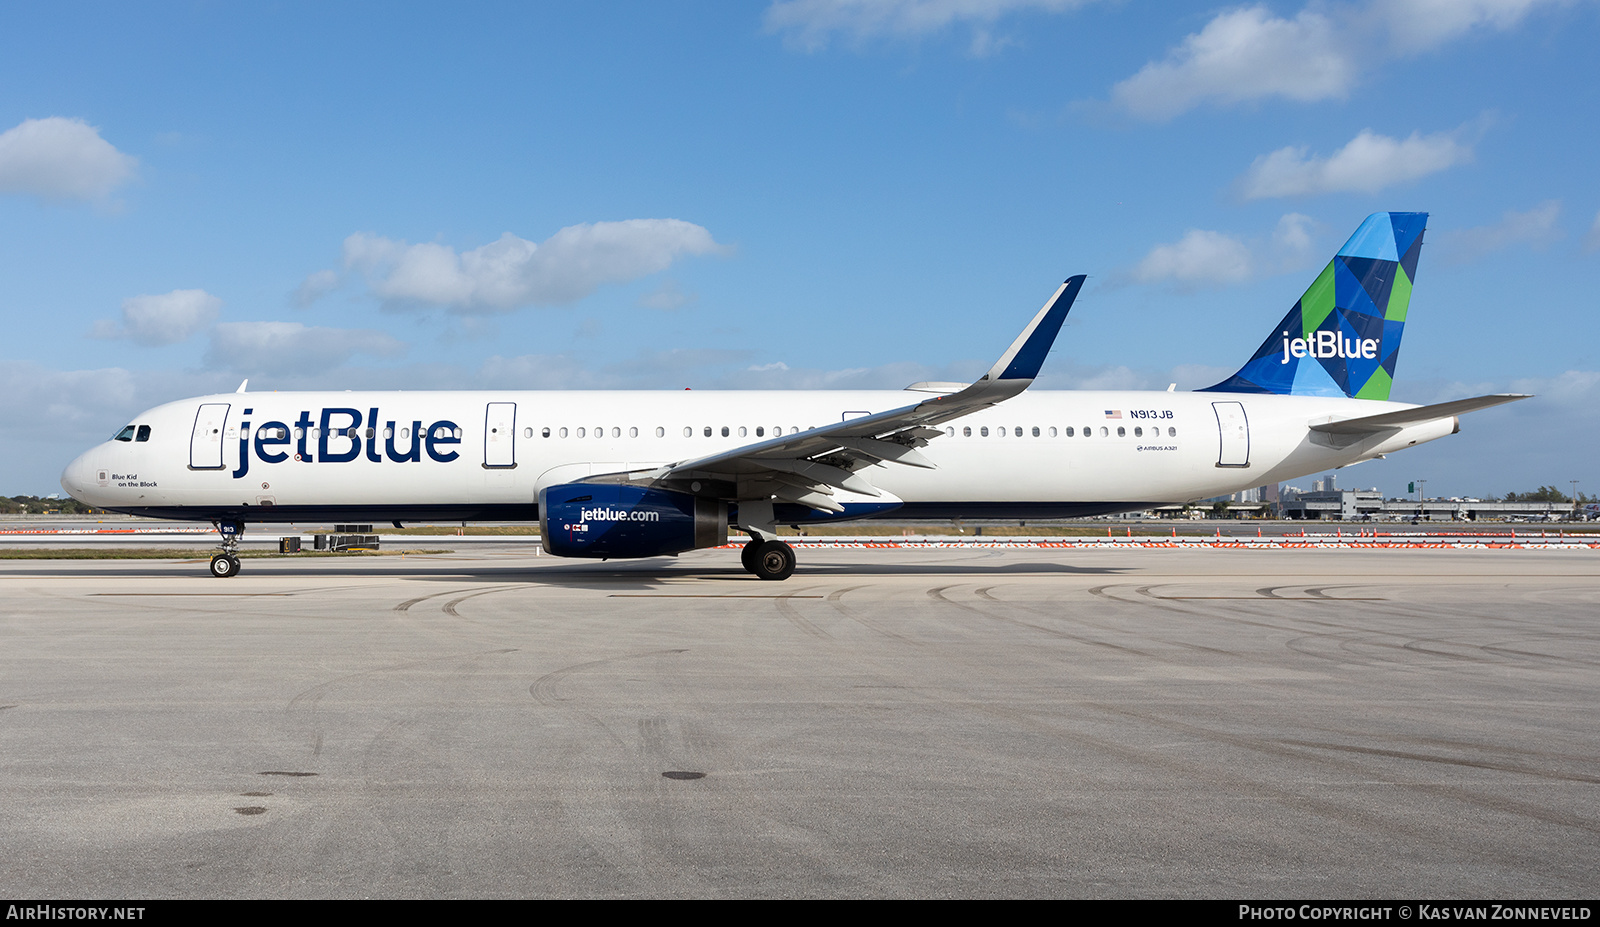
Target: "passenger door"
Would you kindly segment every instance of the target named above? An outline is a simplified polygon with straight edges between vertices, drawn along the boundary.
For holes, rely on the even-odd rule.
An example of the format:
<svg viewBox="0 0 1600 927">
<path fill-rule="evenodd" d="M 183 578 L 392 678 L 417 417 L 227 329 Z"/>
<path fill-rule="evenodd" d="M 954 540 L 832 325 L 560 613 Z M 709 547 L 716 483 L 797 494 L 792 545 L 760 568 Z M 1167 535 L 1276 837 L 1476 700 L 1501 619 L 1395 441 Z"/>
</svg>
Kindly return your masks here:
<svg viewBox="0 0 1600 927">
<path fill-rule="evenodd" d="M 1244 468 L 1249 466 L 1249 456 L 1250 444 L 1247 417 L 1242 403 L 1234 401 L 1212 403 L 1219 427 L 1219 456 L 1216 466 L 1227 468 Z"/>
<path fill-rule="evenodd" d="M 225 403 L 209 403 L 199 406 L 191 438 L 191 453 L 190 468 L 198 470 L 223 469 L 223 433 L 230 405 Z"/>
</svg>

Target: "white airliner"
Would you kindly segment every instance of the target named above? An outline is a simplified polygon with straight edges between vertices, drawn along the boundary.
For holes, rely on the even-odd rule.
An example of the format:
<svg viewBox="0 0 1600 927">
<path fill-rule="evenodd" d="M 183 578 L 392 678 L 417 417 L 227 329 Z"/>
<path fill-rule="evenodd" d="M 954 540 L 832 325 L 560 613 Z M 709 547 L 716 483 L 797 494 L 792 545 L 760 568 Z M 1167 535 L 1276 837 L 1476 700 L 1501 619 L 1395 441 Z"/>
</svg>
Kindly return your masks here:
<svg viewBox="0 0 1600 927">
<path fill-rule="evenodd" d="M 1426 406 L 1387 402 L 1427 214 L 1382 212 L 1368 218 L 1236 376 L 1196 392 L 1028 391 L 1085 279 L 1065 281 L 991 370 L 973 384 L 918 383 L 904 391 L 280 392 L 217 394 L 159 405 L 69 464 L 60 482 L 73 499 L 129 515 L 212 520 L 224 540 L 210 567 L 219 578 L 238 573 L 237 541 L 247 523 L 514 520 L 540 521 L 542 548 L 554 555 L 595 558 L 649 557 L 726 544 L 730 524 L 749 533 L 742 564 L 761 579 L 784 580 L 795 568 L 794 550 L 776 537 L 776 526 L 870 518 L 1037 518 L 1083 516 L 1198 500 L 1359 462 L 1455 433 L 1461 413 L 1526 397 L 1506 393 Z"/>
</svg>

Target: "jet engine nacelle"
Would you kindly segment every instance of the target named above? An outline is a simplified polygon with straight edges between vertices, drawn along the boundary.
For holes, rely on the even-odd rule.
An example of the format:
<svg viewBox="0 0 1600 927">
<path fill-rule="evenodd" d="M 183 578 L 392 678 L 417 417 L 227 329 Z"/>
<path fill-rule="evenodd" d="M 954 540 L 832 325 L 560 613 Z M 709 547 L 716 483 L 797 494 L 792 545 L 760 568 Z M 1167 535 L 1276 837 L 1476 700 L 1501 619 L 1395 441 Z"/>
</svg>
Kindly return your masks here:
<svg viewBox="0 0 1600 927">
<path fill-rule="evenodd" d="M 557 556 L 592 558 L 635 558 L 674 554 L 682 551 L 726 545 L 728 533 L 727 504 L 685 493 L 619 484 L 589 483 L 567 483 L 544 488 L 538 498 L 543 550 Z"/>
</svg>

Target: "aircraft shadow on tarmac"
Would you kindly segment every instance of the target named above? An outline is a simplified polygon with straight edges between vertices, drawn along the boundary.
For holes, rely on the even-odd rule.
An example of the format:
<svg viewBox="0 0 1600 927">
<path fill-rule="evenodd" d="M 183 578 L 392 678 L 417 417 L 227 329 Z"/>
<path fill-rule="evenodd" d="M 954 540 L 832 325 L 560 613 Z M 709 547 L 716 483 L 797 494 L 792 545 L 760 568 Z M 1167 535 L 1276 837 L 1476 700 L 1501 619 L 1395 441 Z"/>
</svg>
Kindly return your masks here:
<svg viewBox="0 0 1600 927">
<path fill-rule="evenodd" d="M 630 588 L 653 589 L 665 582 L 692 581 L 766 589 L 776 596 L 794 587 L 793 582 L 765 583 L 735 565 L 695 567 L 633 561 L 629 565 L 569 563 L 551 567 L 496 566 L 477 561 L 454 566 L 440 564 L 393 566 L 368 561 L 332 567 L 321 561 L 314 567 L 275 561 L 265 567 L 259 562 L 247 561 L 242 577 L 297 581 L 340 578 L 387 578 L 432 581 L 502 583 L 513 582 L 613 591 Z M 793 580 L 836 577 L 973 575 L 990 576 L 1037 574 L 1070 575 L 1120 575 L 1128 571 L 1121 567 L 1087 567 L 1051 562 L 1026 562 L 995 564 L 821 564 L 805 566 L 794 575 Z M 46 566 L 31 560 L 25 575 L 73 579 L 96 578 L 178 579 L 193 576 L 220 591 L 256 592 L 250 584 L 237 589 L 233 584 L 244 580 L 218 580 L 196 570 L 194 563 L 144 565 L 135 569 L 91 566 L 76 560 L 72 566 Z"/>
</svg>

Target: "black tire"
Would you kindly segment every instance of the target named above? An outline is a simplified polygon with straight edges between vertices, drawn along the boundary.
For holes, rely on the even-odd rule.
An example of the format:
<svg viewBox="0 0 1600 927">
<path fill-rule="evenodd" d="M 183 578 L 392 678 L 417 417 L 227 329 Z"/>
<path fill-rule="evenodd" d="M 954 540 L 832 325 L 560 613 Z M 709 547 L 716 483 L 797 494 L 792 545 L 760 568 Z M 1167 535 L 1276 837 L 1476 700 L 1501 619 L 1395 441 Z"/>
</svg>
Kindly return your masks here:
<svg viewBox="0 0 1600 927">
<path fill-rule="evenodd" d="M 740 556 L 742 565 L 746 572 L 755 573 L 755 565 L 756 551 L 761 543 L 758 539 L 753 539 L 742 547 Z"/>
<path fill-rule="evenodd" d="M 235 576 L 239 573 L 241 565 L 237 558 L 227 554 L 217 554 L 211 559 L 210 568 L 213 576 L 219 578 L 229 578 Z"/>
<path fill-rule="evenodd" d="M 793 549 L 786 543 L 775 540 L 770 540 L 760 544 L 756 549 L 751 572 L 763 580 L 781 581 L 790 577 L 795 569 L 796 561 Z"/>
</svg>

